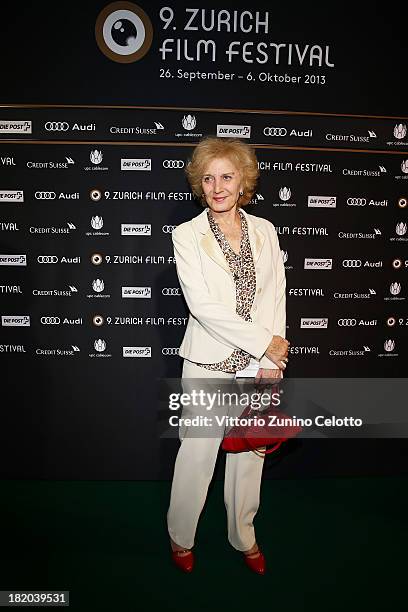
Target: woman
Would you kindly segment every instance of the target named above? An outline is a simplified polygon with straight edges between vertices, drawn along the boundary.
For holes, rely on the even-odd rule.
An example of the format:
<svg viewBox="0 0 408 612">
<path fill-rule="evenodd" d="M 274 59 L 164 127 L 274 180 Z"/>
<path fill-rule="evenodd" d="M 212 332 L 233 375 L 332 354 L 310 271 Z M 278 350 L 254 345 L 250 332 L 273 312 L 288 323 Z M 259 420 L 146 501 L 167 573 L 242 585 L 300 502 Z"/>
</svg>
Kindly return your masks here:
<svg viewBox="0 0 408 612">
<path fill-rule="evenodd" d="M 206 209 L 190 221 L 180 224 L 172 233 L 177 275 L 190 312 L 187 328 L 178 354 L 184 358 L 182 379 L 224 378 L 231 379 L 250 364 L 258 367 L 255 382 L 281 376 L 287 364 L 289 342 L 284 339 L 286 326 L 285 273 L 276 230 L 269 221 L 244 212 L 242 208 L 252 199 L 259 174 L 257 159 L 251 147 L 236 139 L 209 138 L 202 140 L 196 148 L 186 170 L 188 179 L 194 195 L 199 198 Z M 182 438 L 175 464 L 170 503 L 167 518 L 173 562 L 186 573 L 192 571 L 194 563 L 193 547 L 197 523 L 205 501 L 222 436 L 210 438 Z M 228 539 L 232 546 L 243 553 L 247 566 L 261 575 L 265 572 L 265 559 L 256 542 L 253 524 L 253 519 L 258 509 L 263 459 L 252 451 L 237 453 L 227 453 L 224 492 L 228 523 Z"/>
</svg>

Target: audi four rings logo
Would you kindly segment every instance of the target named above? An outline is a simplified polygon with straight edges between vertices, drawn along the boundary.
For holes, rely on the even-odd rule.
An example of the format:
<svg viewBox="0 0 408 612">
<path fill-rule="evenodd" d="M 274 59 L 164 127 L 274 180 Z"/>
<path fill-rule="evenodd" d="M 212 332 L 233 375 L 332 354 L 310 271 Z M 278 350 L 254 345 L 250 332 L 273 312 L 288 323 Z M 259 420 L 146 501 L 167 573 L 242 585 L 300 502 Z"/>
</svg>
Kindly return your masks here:
<svg viewBox="0 0 408 612">
<path fill-rule="evenodd" d="M 48 131 L 67 131 L 69 128 L 69 124 L 66 122 L 54 122 L 48 121 L 50 122 L 45 123 L 45 129 Z"/>
<path fill-rule="evenodd" d="M 37 199 L 48 200 L 52 200 L 56 198 L 56 194 L 55 192 L 37 191 L 35 193 L 35 198 Z"/>
<path fill-rule="evenodd" d="M 362 263 L 362 261 L 360 260 L 343 260 L 342 265 L 346 268 L 357 268 L 361 267 Z"/>
<path fill-rule="evenodd" d="M 163 226 L 162 227 L 162 232 L 165 233 L 170 233 L 178 226 L 174 225 L 165 225 Z"/>
<path fill-rule="evenodd" d="M 44 316 L 40 318 L 40 320 L 41 324 L 48 325 L 56 325 L 60 324 L 61 321 L 59 317 L 48 317 Z"/>
<path fill-rule="evenodd" d="M 164 160 L 163 163 L 163 167 L 166 168 L 184 168 L 185 164 L 185 162 L 181 160 Z"/>
<path fill-rule="evenodd" d="M 162 351 L 162 355 L 178 355 L 179 348 L 177 347 L 163 347 L 161 353 Z"/>
<path fill-rule="evenodd" d="M 37 262 L 41 264 L 49 264 L 58 263 L 58 257 L 54 255 L 55 256 L 49 255 L 39 255 L 41 256 L 37 256 Z"/>
<path fill-rule="evenodd" d="M 359 206 L 361 207 L 366 205 L 366 198 L 348 198 L 347 201 L 347 205 L 352 206 Z"/>
<path fill-rule="evenodd" d="M 337 322 L 338 326 L 356 326 L 357 324 L 357 323 L 356 319 L 339 319 Z"/>
<path fill-rule="evenodd" d="M 173 288 L 166 287 L 162 289 L 162 295 L 168 296 L 169 295 L 173 296 L 178 295 L 176 296 L 181 295 L 181 289 L 175 287 Z"/>
<path fill-rule="evenodd" d="M 265 127 L 263 132 L 265 136 L 276 136 L 282 137 L 286 135 L 287 134 L 287 130 L 286 128 L 272 127 Z"/>
</svg>

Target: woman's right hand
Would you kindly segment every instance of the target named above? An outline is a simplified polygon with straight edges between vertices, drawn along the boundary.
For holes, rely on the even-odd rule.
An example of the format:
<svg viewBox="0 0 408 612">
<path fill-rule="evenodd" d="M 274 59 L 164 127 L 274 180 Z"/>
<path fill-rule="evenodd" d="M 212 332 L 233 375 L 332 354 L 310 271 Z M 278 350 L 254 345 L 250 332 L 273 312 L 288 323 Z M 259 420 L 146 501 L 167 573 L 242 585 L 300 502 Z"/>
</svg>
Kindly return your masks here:
<svg viewBox="0 0 408 612">
<path fill-rule="evenodd" d="M 265 352 L 265 354 L 277 367 L 281 369 L 285 369 L 288 359 L 288 351 L 290 344 L 286 339 L 280 336 L 274 335 L 268 347 Z"/>
</svg>

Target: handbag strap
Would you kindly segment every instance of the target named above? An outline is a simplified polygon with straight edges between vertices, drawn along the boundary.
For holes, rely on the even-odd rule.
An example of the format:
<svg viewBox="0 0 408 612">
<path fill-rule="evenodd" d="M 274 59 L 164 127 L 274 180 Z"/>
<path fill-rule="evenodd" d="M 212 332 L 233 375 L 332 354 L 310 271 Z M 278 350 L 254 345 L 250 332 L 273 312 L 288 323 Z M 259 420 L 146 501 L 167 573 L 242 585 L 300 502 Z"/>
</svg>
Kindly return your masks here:
<svg viewBox="0 0 408 612">
<path fill-rule="evenodd" d="M 265 449 L 265 451 L 260 450 L 260 448 L 252 445 L 252 444 L 250 440 L 251 439 L 245 438 L 246 441 L 251 448 L 252 451 L 257 455 L 261 457 L 263 457 L 268 454 L 270 454 L 275 451 L 279 448 L 283 441 L 284 440 L 277 441 L 274 445 L 274 446 L 268 449 Z"/>
</svg>

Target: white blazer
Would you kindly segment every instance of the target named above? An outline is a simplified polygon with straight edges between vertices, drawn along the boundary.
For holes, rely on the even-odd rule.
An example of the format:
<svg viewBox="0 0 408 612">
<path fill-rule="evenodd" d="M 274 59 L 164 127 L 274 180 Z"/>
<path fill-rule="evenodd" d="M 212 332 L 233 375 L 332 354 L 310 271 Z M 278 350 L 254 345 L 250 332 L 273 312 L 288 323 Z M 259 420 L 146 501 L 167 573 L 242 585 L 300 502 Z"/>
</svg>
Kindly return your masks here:
<svg viewBox="0 0 408 612">
<path fill-rule="evenodd" d="M 276 369 L 276 365 L 264 355 L 273 335 L 286 336 L 286 281 L 283 260 L 275 227 L 267 220 L 247 213 L 241 209 L 247 221 L 249 238 L 256 272 L 256 292 L 253 305 L 250 311 L 252 322 L 246 321 L 236 314 L 236 299 L 235 284 L 227 262 L 209 224 L 206 208 L 198 216 L 177 226 L 172 232 L 172 238 L 178 279 L 190 312 L 185 334 L 179 349 L 179 355 L 194 362 L 215 363 L 224 360 L 237 348 L 242 349 L 260 361 L 260 367 Z"/>
</svg>

